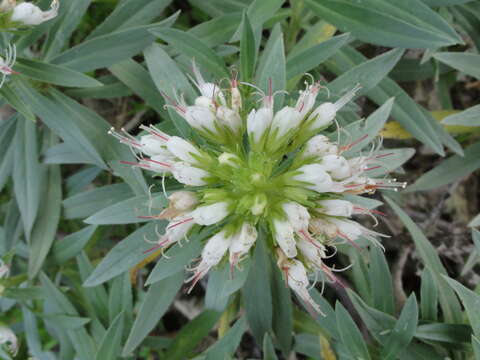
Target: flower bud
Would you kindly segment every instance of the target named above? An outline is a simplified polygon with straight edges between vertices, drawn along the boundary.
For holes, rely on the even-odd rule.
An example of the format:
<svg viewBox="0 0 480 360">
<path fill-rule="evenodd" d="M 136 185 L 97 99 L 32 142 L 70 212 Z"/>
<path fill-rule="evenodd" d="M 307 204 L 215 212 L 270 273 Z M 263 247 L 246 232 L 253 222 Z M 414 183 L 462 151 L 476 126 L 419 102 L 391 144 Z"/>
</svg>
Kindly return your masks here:
<svg viewBox="0 0 480 360">
<path fill-rule="evenodd" d="M 239 157 L 236 155 L 231 153 L 223 152 L 218 158 L 219 163 L 223 165 L 227 165 L 232 167 L 237 168 L 239 167 L 241 163 Z"/>
<path fill-rule="evenodd" d="M 312 243 L 302 238 L 297 241 L 297 247 L 306 259 L 316 267 L 319 269 L 322 267 L 322 259 L 326 257 L 325 251 L 325 247 L 321 244 L 317 242 L 315 245 Z"/>
<path fill-rule="evenodd" d="M 195 99 L 195 106 L 202 107 L 204 107 L 208 109 L 213 112 L 215 111 L 215 105 L 212 100 L 211 98 L 204 96 L 200 96 Z"/>
<path fill-rule="evenodd" d="M 330 200 L 324 200 L 318 201 L 320 208 L 316 210 L 326 215 L 333 216 L 349 217 L 353 214 L 354 206 L 352 203 L 346 200 L 334 199 Z"/>
<path fill-rule="evenodd" d="M 239 258 L 248 252 L 255 242 L 257 238 L 258 234 L 256 228 L 252 225 L 248 223 L 244 223 L 241 228 L 239 233 L 233 238 L 231 244 L 229 248 L 230 256 L 230 263 L 234 265 L 238 262 Z"/>
<path fill-rule="evenodd" d="M 343 179 L 349 177 L 351 172 L 350 167 L 348 161 L 344 157 L 332 154 L 322 157 L 321 166 L 323 166 L 325 170 L 329 172 L 334 179 Z"/>
<path fill-rule="evenodd" d="M 10 353 L 14 356 L 17 354 L 18 350 L 18 341 L 16 336 L 14 332 L 9 328 L 5 326 L 0 326 L 0 345 L 6 345 L 7 348 Z"/>
<path fill-rule="evenodd" d="M 337 227 L 337 232 L 339 236 L 344 237 L 351 241 L 358 239 L 362 234 L 362 229 L 363 227 L 359 224 L 353 221 L 334 218 L 328 220 Z"/>
<path fill-rule="evenodd" d="M 208 130 L 214 132 L 216 132 L 215 124 L 216 120 L 214 113 L 208 108 L 203 106 L 188 106 L 185 111 L 183 116 L 189 125 L 196 129 L 201 130 Z"/>
<path fill-rule="evenodd" d="M 309 229 L 313 234 L 318 235 L 326 235 L 327 238 L 332 238 L 336 236 L 337 236 L 337 229 L 336 225 L 324 219 L 320 218 L 313 218 L 312 220 L 311 218 L 309 225 Z"/>
<path fill-rule="evenodd" d="M 236 133 L 241 128 L 242 122 L 242 121 L 237 111 L 235 111 L 229 108 L 224 106 L 220 106 L 217 111 L 217 117 L 219 121 L 219 123 L 227 127 Z"/>
<path fill-rule="evenodd" d="M 185 162 L 177 162 L 172 165 L 172 174 L 177 181 L 186 185 L 195 186 L 201 186 L 207 184 L 204 178 L 208 177 L 209 173 L 201 169 L 195 167 Z"/>
<path fill-rule="evenodd" d="M 283 209 L 287 217 L 295 232 L 303 230 L 308 229 L 308 227 L 310 216 L 307 209 L 303 206 L 295 202 L 287 202 L 282 205 L 282 209 Z"/>
<path fill-rule="evenodd" d="M 198 198 L 194 192 L 188 191 L 177 191 L 173 193 L 168 197 L 171 206 L 177 210 L 182 211 L 189 211 L 193 209 L 198 203 Z"/>
<path fill-rule="evenodd" d="M 196 147 L 187 141 L 181 138 L 176 136 L 171 136 L 166 144 L 168 150 L 174 155 L 181 160 L 192 164 L 197 163 L 196 157 L 201 157 L 200 153 Z"/>
<path fill-rule="evenodd" d="M 275 219 L 273 222 L 274 234 L 274 238 L 277 243 L 288 258 L 296 257 L 297 253 L 296 244 L 294 237 L 294 229 L 290 222 L 285 220 L 281 220 Z"/>
<path fill-rule="evenodd" d="M 272 124 L 272 129 L 278 129 L 277 135 L 276 133 L 277 138 L 281 138 L 291 130 L 296 128 L 300 123 L 302 119 L 301 113 L 294 108 L 286 106 L 279 111 L 275 114 Z"/>
<path fill-rule="evenodd" d="M 51 5 L 51 9 L 47 11 L 43 11 L 37 6 L 29 2 L 25 2 L 17 5 L 14 7 L 13 12 L 11 16 L 11 21 L 21 23 L 28 26 L 37 25 L 56 17 L 58 13 L 58 1 L 54 0 Z"/>
<path fill-rule="evenodd" d="M 256 194 L 253 199 L 253 204 L 250 209 L 251 214 L 256 216 L 261 215 L 264 211 L 268 203 L 268 201 L 267 196 L 263 193 L 259 193 L 261 194 Z"/>
<path fill-rule="evenodd" d="M 241 94 L 238 88 L 238 86 L 233 86 L 232 84 L 231 93 L 231 107 L 233 110 L 238 112 L 242 107 L 242 101 Z M 234 84 L 236 85 L 236 80 Z"/>
<path fill-rule="evenodd" d="M 196 208 L 190 215 L 194 218 L 195 223 L 202 225 L 212 225 L 221 221 L 230 214 L 228 209 L 229 205 L 227 202 L 218 202 L 213 204 L 201 206 Z"/>
<path fill-rule="evenodd" d="M 8 277 L 10 269 L 10 267 L 6 264 L 5 263 L 1 258 L 0 260 L 0 279 Z"/>
<path fill-rule="evenodd" d="M 273 110 L 269 107 L 262 107 L 257 111 L 254 109 L 250 112 L 247 118 L 247 131 L 250 136 L 252 136 L 255 143 L 258 143 L 265 132 L 269 127 L 272 122 L 273 116 Z"/>
<path fill-rule="evenodd" d="M 305 156 L 311 156 L 315 155 L 321 157 L 328 154 L 334 154 L 338 153 L 338 149 L 336 145 L 332 144 L 326 136 L 322 135 L 318 135 L 313 137 L 306 143 L 303 154 Z"/>
<path fill-rule="evenodd" d="M 154 135 L 143 135 L 145 136 L 141 136 L 140 141 L 141 148 L 140 148 L 142 152 L 149 156 L 160 155 L 165 154 L 165 150 L 164 146 L 166 145 L 166 141 L 165 141 Z"/>
<path fill-rule="evenodd" d="M 318 164 L 309 164 L 303 166 L 298 169 L 301 173 L 294 176 L 294 180 L 305 182 L 309 184 L 305 187 L 318 192 L 329 192 L 333 186 L 333 182 L 329 174 L 325 171 L 323 166 Z"/>
</svg>

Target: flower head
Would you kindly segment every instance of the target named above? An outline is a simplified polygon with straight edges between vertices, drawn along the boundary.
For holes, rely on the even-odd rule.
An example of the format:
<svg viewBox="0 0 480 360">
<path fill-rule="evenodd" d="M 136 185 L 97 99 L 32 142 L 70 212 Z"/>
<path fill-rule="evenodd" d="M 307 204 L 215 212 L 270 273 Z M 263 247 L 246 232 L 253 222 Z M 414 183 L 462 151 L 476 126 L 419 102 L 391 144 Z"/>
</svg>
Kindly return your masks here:
<svg viewBox="0 0 480 360">
<path fill-rule="evenodd" d="M 166 176 L 171 176 L 186 189 L 169 194 L 170 206 L 157 217 L 171 219 L 164 234 L 159 237 L 157 249 L 173 245 L 201 227 L 210 227 L 214 235 L 205 241 L 202 253 L 190 279 L 193 287 L 212 267 L 229 262 L 232 269 L 240 263 L 254 247 L 260 231 L 265 232 L 272 255 L 285 275 L 286 284 L 314 311 L 321 312 L 308 292 L 309 282 L 308 273 L 322 272 L 328 281 L 338 281 L 333 272 L 323 261 L 337 242 L 344 242 L 359 248 L 357 241 L 362 237 L 378 245 L 376 237 L 384 235 L 369 230 L 350 218 L 354 214 L 374 215 L 374 211 L 363 208 L 346 199 L 343 195 L 371 193 L 380 188 L 394 188 L 403 185 L 392 180 L 369 178 L 368 172 L 381 156 L 376 149 L 367 155 L 345 156 L 355 143 L 341 146 L 330 139 L 338 137 L 318 133 L 335 119 L 337 111 L 353 98 L 359 87 L 355 87 L 334 103 L 315 104 L 320 87 L 318 83 L 308 85 L 293 105 L 274 111 L 274 93 L 270 90 L 267 95 L 253 85 L 232 80 L 229 89 L 222 89 L 215 84 L 205 80 L 194 64 L 192 80 L 200 91 L 193 105 L 187 105 L 181 95 L 176 103 L 168 98 L 172 106 L 191 126 L 198 135 L 197 142 L 166 134 L 154 127 L 142 127 L 147 133 L 136 138 L 126 133 L 109 132 L 123 143 L 131 147 L 140 161 L 129 164 Z M 252 87 L 259 91 L 250 96 Z M 260 107 L 253 107 L 260 100 Z"/>
</svg>

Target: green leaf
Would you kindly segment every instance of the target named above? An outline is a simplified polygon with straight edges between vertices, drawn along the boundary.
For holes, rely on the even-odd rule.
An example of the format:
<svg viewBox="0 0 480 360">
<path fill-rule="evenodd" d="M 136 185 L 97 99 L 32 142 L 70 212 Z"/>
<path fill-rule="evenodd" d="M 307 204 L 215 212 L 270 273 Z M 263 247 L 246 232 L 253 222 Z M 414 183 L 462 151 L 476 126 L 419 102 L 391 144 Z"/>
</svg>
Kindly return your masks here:
<svg viewBox="0 0 480 360">
<path fill-rule="evenodd" d="M 19 71 L 21 74 L 33 79 L 47 83 L 68 87 L 93 87 L 100 86 L 103 84 L 93 78 L 76 71 L 70 69 L 63 66 L 55 65 L 42 62 L 37 60 L 23 59 L 17 59 L 15 66 L 15 70 Z"/>
<path fill-rule="evenodd" d="M 86 227 L 81 230 L 66 236 L 61 240 L 56 242 L 53 249 L 53 254 L 57 262 L 61 264 L 67 261 L 72 258 L 76 257 L 83 249 L 87 243 L 90 239 L 97 228 L 97 226 L 92 225 Z"/>
<path fill-rule="evenodd" d="M 176 336 L 172 344 L 168 349 L 165 355 L 165 359 L 178 360 L 189 358 L 192 352 L 200 341 L 209 333 L 220 317 L 221 313 L 210 310 L 206 310 L 199 315 L 184 326 Z"/>
<path fill-rule="evenodd" d="M 472 344 L 474 352 L 475 360 L 480 360 L 480 340 L 474 336 L 472 336 Z"/>
<path fill-rule="evenodd" d="M 147 218 L 141 218 L 147 216 L 158 215 L 161 209 L 168 205 L 168 201 L 163 194 L 152 194 L 151 196 L 145 195 L 138 196 L 125 200 L 119 202 L 106 207 L 87 218 L 83 221 L 88 224 L 100 225 L 113 224 L 124 224 L 145 222 L 152 220 Z"/>
<path fill-rule="evenodd" d="M 278 360 L 278 357 L 276 356 L 275 349 L 273 345 L 272 341 L 268 333 L 265 333 L 264 339 L 263 342 L 263 360 Z"/>
<path fill-rule="evenodd" d="M 473 1 L 474 0 L 421 0 L 429 6 L 433 7 L 444 6 L 461 4 Z"/>
<path fill-rule="evenodd" d="M 286 85 L 286 75 L 285 54 L 283 36 L 280 25 L 278 23 L 271 33 L 259 62 L 259 63 L 256 73 L 256 85 L 267 94 L 269 93 L 271 84 L 271 91 L 274 92 L 280 90 L 284 90 Z M 276 96 L 276 107 L 281 107 L 283 100 L 283 95 Z"/>
<path fill-rule="evenodd" d="M 174 29 L 163 28 L 165 29 L 157 29 L 149 31 L 154 35 L 169 43 L 178 50 L 198 63 L 201 67 L 215 75 L 218 78 L 229 77 L 229 73 L 222 59 L 215 54 L 215 52 L 206 45 L 199 39 L 190 33 Z"/>
<path fill-rule="evenodd" d="M 95 359 L 98 360 L 113 360 L 117 359 L 120 354 L 121 350 L 121 345 L 124 326 L 124 313 L 121 311 L 113 321 L 104 336 L 99 346 Z"/>
<path fill-rule="evenodd" d="M 470 326 L 461 324 L 453 324 L 435 323 L 429 324 L 419 325 L 415 334 L 415 337 L 429 341 L 435 341 L 454 344 L 467 343 L 471 341 L 472 331 Z"/>
<path fill-rule="evenodd" d="M 244 315 L 238 320 L 237 320 L 233 326 L 228 330 L 226 334 L 210 347 L 206 352 L 206 360 L 211 360 L 224 359 L 226 355 L 229 356 L 233 356 L 240 342 L 243 335 L 247 329 L 247 323 Z"/>
<path fill-rule="evenodd" d="M 127 340 L 123 349 L 123 356 L 128 356 L 132 351 L 138 347 L 145 338 L 155 327 L 161 318 L 165 313 L 174 299 L 178 291 L 181 287 L 183 283 L 184 274 L 182 270 L 174 275 L 150 286 L 140 308 Z"/>
<path fill-rule="evenodd" d="M 249 326 L 258 344 L 262 343 L 265 334 L 271 330 L 272 326 L 272 299 L 269 272 L 269 259 L 267 255 L 265 232 L 261 231 L 257 240 L 248 277 L 243 289 L 243 301 Z"/>
<path fill-rule="evenodd" d="M 446 322 L 455 323 L 461 322 L 461 310 L 460 305 L 455 295 L 446 282 L 442 275 L 447 275 L 447 273 L 441 262 L 435 249 L 425 236 L 420 229 L 404 211 L 388 197 L 385 197 L 385 199 L 399 217 L 409 231 L 416 246 L 416 250 L 422 259 L 426 267 L 430 270 L 438 289 L 440 303 Z"/>
<path fill-rule="evenodd" d="M 278 346 L 286 357 L 290 353 L 292 345 L 293 321 L 292 301 L 289 288 L 285 286 L 285 282 L 278 266 L 272 265 L 272 272 L 271 277 L 273 314 L 272 323 L 273 333 L 278 342 Z"/>
<path fill-rule="evenodd" d="M 339 49 L 344 45 L 345 45 L 350 38 L 350 34 L 342 34 L 320 43 L 298 53 L 287 57 L 286 68 L 286 77 L 288 81 L 298 75 L 301 75 L 315 68 L 333 55 Z"/>
<path fill-rule="evenodd" d="M 474 77 L 480 80 L 480 70 L 478 66 L 480 62 L 480 55 L 478 54 L 462 52 L 441 52 L 433 54 L 434 58 L 462 72 L 466 74 Z"/>
<path fill-rule="evenodd" d="M 436 321 L 438 317 L 438 289 L 436 285 L 435 281 L 429 269 L 424 269 L 422 273 L 421 282 L 420 305 L 422 320 L 429 320 Z"/>
<path fill-rule="evenodd" d="M 392 331 L 389 335 L 385 343 L 382 351 L 381 358 L 385 360 L 393 360 L 397 358 L 398 353 L 406 347 L 411 342 L 417 328 L 418 314 L 417 302 L 414 293 L 408 299 L 403 308 L 399 318 L 396 323 Z"/>
<path fill-rule="evenodd" d="M 212 47 L 227 43 L 241 23 L 242 17 L 242 13 L 229 13 L 201 23 L 189 29 L 188 32 L 200 39 L 208 46 Z"/>
<path fill-rule="evenodd" d="M 478 310 L 480 306 L 480 295 L 470 290 L 458 282 L 453 279 L 449 278 L 446 274 L 442 276 L 455 291 L 461 299 L 468 317 L 469 322 L 473 330 L 473 334 L 478 337 L 480 334 L 480 313 Z"/>
<path fill-rule="evenodd" d="M 17 94 L 15 90 L 10 87 L 9 84 L 4 84 L 0 89 L 0 93 L 5 100 L 16 110 L 21 114 L 28 120 L 34 122 L 37 120 L 29 105 Z"/>
<path fill-rule="evenodd" d="M 81 328 L 90 322 L 90 319 L 85 317 L 71 316 L 67 315 L 56 314 L 52 315 L 41 315 L 42 319 L 48 322 L 52 323 L 61 328 L 65 330 L 73 330 Z"/>
<path fill-rule="evenodd" d="M 424 174 L 412 185 L 407 188 L 408 192 L 429 190 L 435 188 L 454 182 L 456 180 L 467 176 L 480 167 L 480 158 L 478 155 L 480 151 L 480 142 L 478 142 L 466 148 L 464 157 L 457 155 L 453 155 L 431 170 Z"/>
<path fill-rule="evenodd" d="M 465 126 L 480 127 L 480 105 L 476 105 L 469 108 L 459 113 L 448 116 L 443 119 L 441 123 L 448 125 L 458 125 Z"/>
<path fill-rule="evenodd" d="M 28 268 L 29 279 L 33 279 L 39 272 L 50 250 L 55 239 L 60 218 L 62 195 L 60 166 L 56 165 L 48 165 L 45 186 L 43 189 L 41 197 L 42 211 L 40 211 L 32 231 L 30 242 L 30 253 L 35 255 L 29 257 Z"/>
<path fill-rule="evenodd" d="M 250 21 L 246 12 L 243 13 L 242 24 L 243 24 L 242 37 L 240 43 L 240 74 L 243 81 L 249 82 L 252 77 L 254 73 L 257 55 L 257 48 L 255 42 L 254 33 Z"/>
<path fill-rule="evenodd" d="M 178 12 L 159 23 L 147 25 L 121 30 L 85 41 L 65 51 L 51 60 L 52 63 L 64 66 L 74 70 L 84 72 L 110 66 L 121 61 L 128 59 L 137 54 L 153 42 L 155 38 L 148 30 L 171 26 L 178 16 Z"/>
<path fill-rule="evenodd" d="M 128 326 L 130 327 L 133 314 L 133 310 L 132 287 L 130 280 L 130 276 L 129 272 L 119 276 L 112 280 L 112 284 L 109 292 L 108 307 L 109 321 L 112 322 L 115 317 L 122 312 L 124 313 L 124 317 L 126 317 Z"/>
<path fill-rule="evenodd" d="M 369 353 L 365 342 L 358 328 L 353 320 L 347 311 L 340 302 L 337 302 L 335 308 L 337 323 L 337 327 L 340 334 L 341 341 L 345 346 L 353 357 L 357 359 L 363 359 L 367 360 L 371 358 Z"/>
<path fill-rule="evenodd" d="M 393 3 L 387 0 L 365 0 L 361 2 L 354 2 L 343 0 L 306 0 L 307 3 L 316 15 L 332 24 L 344 32 L 351 32 L 354 37 L 366 42 L 389 47 L 412 48 L 433 48 L 462 43 L 461 39 L 444 19 L 425 5 L 419 0 L 408 0 Z"/>
<path fill-rule="evenodd" d="M 40 203 L 40 191 L 42 182 L 43 174 L 42 170 L 38 161 L 38 150 L 37 145 L 36 124 L 22 117 L 17 118 L 17 119 L 17 128 L 15 138 L 16 149 L 14 154 L 13 183 L 15 196 L 22 218 L 26 238 L 30 240 L 30 235 L 35 221 Z"/>
<path fill-rule="evenodd" d="M 393 293 L 393 287 L 391 275 L 386 259 L 381 249 L 377 247 L 372 247 L 370 254 L 370 265 L 368 274 L 371 286 L 373 305 L 375 308 L 389 314 L 393 315 L 395 311 Z"/>
<path fill-rule="evenodd" d="M 157 233 L 162 231 L 167 222 L 163 221 L 156 224 L 155 222 L 151 222 L 135 231 L 114 246 L 110 251 L 103 259 L 84 283 L 87 287 L 95 286 L 107 281 L 120 274 L 127 271 L 148 256 L 144 253 L 151 248 L 152 244 L 144 240 L 149 239 L 157 239 Z"/>
</svg>

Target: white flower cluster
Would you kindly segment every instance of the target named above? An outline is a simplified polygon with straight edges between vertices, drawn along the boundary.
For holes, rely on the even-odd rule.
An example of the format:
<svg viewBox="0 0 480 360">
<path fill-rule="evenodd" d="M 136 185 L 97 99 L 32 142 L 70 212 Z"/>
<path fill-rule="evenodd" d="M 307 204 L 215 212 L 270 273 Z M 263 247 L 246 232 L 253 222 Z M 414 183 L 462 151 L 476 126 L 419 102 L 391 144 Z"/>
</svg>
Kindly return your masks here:
<svg viewBox="0 0 480 360">
<path fill-rule="evenodd" d="M 42 11 L 38 6 L 29 2 L 22 2 L 17 4 L 16 0 L 3 0 L 0 5 L 0 12 L 11 12 L 10 21 L 24 26 L 30 26 L 39 25 L 44 22 L 50 20 L 54 18 L 58 15 L 59 5 L 59 0 L 53 0 L 50 6 L 50 9 L 46 11 Z"/>
<path fill-rule="evenodd" d="M 109 132 L 134 150 L 138 158 L 138 163 L 126 163 L 167 176 L 171 175 L 180 183 L 198 188 L 176 192 L 169 196 L 170 206 L 159 215 L 150 217 L 170 220 L 155 249 L 170 246 L 186 238 L 194 225 L 205 226 L 216 225 L 219 230 L 206 243 L 190 281 L 193 287 L 212 267 L 218 265 L 225 257 L 233 268 L 248 254 L 257 239 L 258 229 L 263 226 L 273 245 L 272 251 L 285 275 L 287 284 L 309 307 L 321 312 L 308 293 L 309 280 L 306 273 L 321 271 L 329 280 L 336 281 L 332 268 L 326 267 L 327 248 L 338 242 L 347 242 L 358 247 L 356 242 L 361 236 L 377 244 L 376 236 L 384 236 L 368 229 L 350 219 L 352 215 L 376 213 L 344 199 L 345 194 L 371 193 L 380 188 L 395 188 L 404 184 L 369 177 L 368 172 L 379 167 L 378 160 L 382 156 L 373 151 L 369 155 L 346 158 L 343 154 L 364 138 L 342 147 L 319 133 L 333 122 L 338 111 L 353 98 L 360 86 L 355 87 L 334 103 L 328 102 L 316 106 L 317 94 L 321 88 L 318 83 L 309 85 L 301 92 L 295 106 L 286 106 L 274 113 L 274 93 L 262 94 L 261 105 L 259 109 L 247 109 L 244 104 L 249 104 L 253 85 L 232 80 L 230 88 L 226 90 L 206 81 L 194 65 L 195 82 L 200 94 L 192 105 L 188 106 L 182 96 L 177 102 L 168 98 L 171 107 L 187 121 L 204 139 L 208 146 L 198 146 L 177 136 L 170 136 L 154 127 L 140 127 L 148 133 L 137 138 L 125 133 L 117 133 L 113 129 Z"/>
</svg>

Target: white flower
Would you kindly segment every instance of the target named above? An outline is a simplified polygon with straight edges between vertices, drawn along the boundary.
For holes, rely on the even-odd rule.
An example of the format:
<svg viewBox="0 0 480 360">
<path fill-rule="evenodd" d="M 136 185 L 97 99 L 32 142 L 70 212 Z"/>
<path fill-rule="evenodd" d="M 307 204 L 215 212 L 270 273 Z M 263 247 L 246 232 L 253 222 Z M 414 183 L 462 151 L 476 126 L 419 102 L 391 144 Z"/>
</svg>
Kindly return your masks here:
<svg viewBox="0 0 480 360">
<path fill-rule="evenodd" d="M 185 215 L 174 217 L 169 223 L 166 228 L 165 234 L 159 239 L 158 244 L 154 249 L 159 248 L 165 247 L 181 241 L 195 224 L 191 215 L 186 213 Z"/>
<path fill-rule="evenodd" d="M 301 113 L 296 109 L 292 107 L 285 106 L 279 111 L 275 115 L 273 119 L 272 126 L 272 130 L 278 129 L 276 136 L 277 139 L 281 138 L 291 130 L 296 128 L 300 123 L 302 119 Z"/>
<path fill-rule="evenodd" d="M 5 263 L 1 258 L 0 260 L 0 279 L 8 277 L 10 271 L 10 267 L 6 264 Z"/>
<path fill-rule="evenodd" d="M 310 215 L 307 209 L 303 206 L 295 202 L 287 202 L 281 205 L 286 215 L 295 232 L 297 232 L 308 229 L 309 219 L 310 221 Z"/>
<path fill-rule="evenodd" d="M 220 90 L 218 86 L 212 83 L 206 82 L 200 72 L 194 61 L 192 66 L 195 78 L 196 81 L 193 81 L 197 87 L 203 97 L 210 99 L 213 104 L 218 97 L 222 105 L 225 105 L 225 98 L 223 94 Z"/>
<path fill-rule="evenodd" d="M 300 95 L 298 99 L 296 104 L 296 108 L 300 113 L 302 119 L 309 113 L 315 104 L 315 101 L 319 91 L 320 87 L 318 83 L 314 83 L 314 84 L 306 86 L 306 88 L 304 91 L 300 91 Z"/>
<path fill-rule="evenodd" d="M 43 11 L 37 6 L 29 2 L 26 2 L 16 5 L 14 9 L 11 17 L 11 21 L 21 23 L 28 26 L 37 25 L 54 18 L 58 15 L 59 3 L 57 0 L 54 0 L 51 4 L 51 9 L 47 11 Z"/>
<path fill-rule="evenodd" d="M 234 133 L 238 132 L 241 127 L 242 123 L 242 121 L 238 112 L 224 106 L 220 106 L 217 110 L 216 114 L 220 124 L 221 124 L 227 127 L 233 131 Z"/>
<path fill-rule="evenodd" d="M 3 0 L 0 4 L 0 11 L 3 12 L 7 12 L 12 10 L 16 5 L 16 0 Z"/>
<path fill-rule="evenodd" d="M 293 259 L 288 260 L 284 266 L 286 269 L 287 278 L 287 282 L 290 288 L 311 308 L 318 313 L 322 314 L 319 306 L 313 299 L 308 292 L 309 282 L 307 275 L 306 270 L 303 264 L 300 261 Z"/>
<path fill-rule="evenodd" d="M 219 202 L 212 204 L 198 207 L 190 214 L 194 219 L 195 223 L 202 225 L 212 225 L 224 219 L 229 213 L 228 209 L 229 205 L 227 202 Z"/>
<path fill-rule="evenodd" d="M 0 88 L 2 87 L 5 81 L 7 75 L 10 75 L 15 73 L 12 68 L 16 60 L 16 47 L 9 44 L 5 52 L 5 58 L 0 57 L 0 72 L 2 75 L 2 77 L 0 81 Z"/>
<path fill-rule="evenodd" d="M 204 170 L 195 167 L 185 162 L 177 162 L 172 165 L 171 171 L 176 180 L 186 185 L 195 186 L 201 186 L 207 184 L 204 178 L 208 177 L 209 173 Z"/>
<path fill-rule="evenodd" d="M 153 135 L 143 135 L 145 136 L 141 136 L 140 141 L 141 149 L 146 155 L 151 156 L 158 155 L 162 154 L 164 150 L 163 146 L 165 146 L 166 142 Z"/>
<path fill-rule="evenodd" d="M 335 216 L 350 217 L 353 213 L 354 209 L 354 205 L 350 201 L 338 199 L 332 199 L 330 200 L 324 200 L 318 201 L 320 208 L 316 210 L 326 215 Z"/>
<path fill-rule="evenodd" d="M 242 107 L 242 101 L 241 94 L 238 88 L 238 84 L 236 80 L 232 80 L 231 93 L 231 107 L 233 110 L 238 112 Z"/>
<path fill-rule="evenodd" d="M 305 187 L 318 192 L 329 192 L 333 186 L 333 182 L 329 174 L 325 171 L 323 166 L 319 164 L 309 164 L 303 166 L 298 169 L 301 173 L 294 176 L 294 180 L 305 182 L 309 184 Z"/>
<path fill-rule="evenodd" d="M 309 117 L 307 121 L 313 121 L 313 128 L 316 129 L 329 125 L 333 121 L 335 117 L 337 112 L 350 101 L 352 100 L 356 93 L 361 87 L 357 85 L 343 96 L 335 103 L 327 102 L 322 104 L 315 109 Z"/>
<path fill-rule="evenodd" d="M 322 259 L 326 257 L 325 248 L 322 244 L 318 243 L 314 245 L 313 243 L 302 238 L 297 241 L 297 247 L 306 259 L 318 269 L 322 269 L 323 262 Z"/>
<path fill-rule="evenodd" d="M 321 162 L 321 166 L 327 171 L 331 174 L 332 178 L 337 179 L 343 179 L 349 177 L 351 172 L 349 162 L 343 157 L 338 155 L 330 154 L 322 157 Z"/>
<path fill-rule="evenodd" d="M 317 135 L 313 137 L 306 143 L 303 154 L 305 156 L 316 156 L 321 157 L 325 155 L 332 154 L 338 154 L 338 147 L 330 142 L 329 138 L 323 135 Z"/>
<path fill-rule="evenodd" d="M 248 253 L 250 249 L 256 241 L 258 234 L 256 228 L 252 225 L 248 223 L 244 223 L 241 228 L 239 232 L 232 240 L 231 244 L 229 248 L 230 258 L 230 264 L 235 265 L 243 255 Z"/>
<path fill-rule="evenodd" d="M 189 292 L 195 285 L 212 267 L 217 265 L 221 260 L 229 248 L 232 241 L 232 237 L 227 237 L 225 230 L 223 230 L 212 237 L 208 240 L 202 251 L 201 257 L 201 261 L 194 270 L 194 275 L 186 282 L 193 281 L 188 291 Z"/>
<path fill-rule="evenodd" d="M 294 229 L 291 223 L 287 220 L 283 220 L 275 219 L 273 222 L 274 238 L 277 243 L 288 258 L 296 257 L 297 253 L 296 244 L 294 237 Z"/>
<path fill-rule="evenodd" d="M 15 356 L 17 354 L 18 350 L 18 343 L 17 338 L 14 332 L 9 328 L 5 326 L 0 326 L 0 345 L 6 345 L 7 348 L 9 352 Z"/>
<path fill-rule="evenodd" d="M 168 197 L 171 206 L 177 210 L 182 211 L 188 211 L 193 209 L 198 203 L 198 198 L 194 192 L 188 191 L 177 191 L 173 193 Z"/>
<path fill-rule="evenodd" d="M 189 142 L 181 138 L 176 136 L 171 136 L 166 145 L 168 150 L 175 156 L 183 161 L 193 164 L 197 163 L 197 158 L 202 156 L 197 148 Z"/>
<path fill-rule="evenodd" d="M 312 218 L 309 224 L 309 229 L 313 234 L 320 235 L 325 234 L 328 238 L 332 238 L 337 236 L 337 226 L 334 224 L 324 219 L 320 218 Z"/>
<path fill-rule="evenodd" d="M 210 108 L 202 106 L 188 106 L 184 113 L 180 113 L 185 119 L 189 125 L 196 129 L 201 130 L 206 130 L 216 132 L 216 129 L 215 125 L 216 119 L 214 114 Z"/>
<path fill-rule="evenodd" d="M 249 114 L 247 118 L 247 130 L 248 134 L 252 137 L 254 142 L 258 143 L 265 132 L 270 126 L 272 122 L 273 116 L 273 109 L 270 107 L 263 107 L 257 110 L 253 109 Z"/>
</svg>

